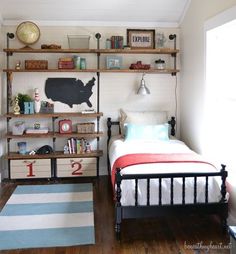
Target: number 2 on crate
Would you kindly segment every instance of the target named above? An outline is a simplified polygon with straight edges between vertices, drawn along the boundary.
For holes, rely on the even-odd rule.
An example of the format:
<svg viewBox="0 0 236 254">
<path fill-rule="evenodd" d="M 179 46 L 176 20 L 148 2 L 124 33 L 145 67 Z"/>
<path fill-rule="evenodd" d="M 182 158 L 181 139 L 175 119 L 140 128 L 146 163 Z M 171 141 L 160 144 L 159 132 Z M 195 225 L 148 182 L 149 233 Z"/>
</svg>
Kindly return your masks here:
<svg viewBox="0 0 236 254">
<path fill-rule="evenodd" d="M 84 160 L 81 159 L 80 161 L 76 161 L 72 160 L 70 161 L 71 163 L 71 168 L 73 169 L 72 174 L 73 175 L 82 175 L 83 173 L 82 164 L 80 163 Z"/>
</svg>

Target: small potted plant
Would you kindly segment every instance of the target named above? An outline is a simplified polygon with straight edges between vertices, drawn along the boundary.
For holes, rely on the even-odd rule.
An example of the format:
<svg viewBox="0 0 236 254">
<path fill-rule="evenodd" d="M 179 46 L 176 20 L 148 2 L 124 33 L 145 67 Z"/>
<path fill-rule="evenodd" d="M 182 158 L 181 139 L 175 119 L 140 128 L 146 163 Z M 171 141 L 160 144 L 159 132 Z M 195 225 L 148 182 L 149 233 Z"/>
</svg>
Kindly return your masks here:
<svg viewBox="0 0 236 254">
<path fill-rule="evenodd" d="M 31 97 L 27 94 L 23 94 L 19 93 L 17 94 L 19 103 L 18 102 L 20 109 L 20 113 L 23 114 L 24 112 L 24 102 L 31 102 L 33 101 Z"/>
</svg>

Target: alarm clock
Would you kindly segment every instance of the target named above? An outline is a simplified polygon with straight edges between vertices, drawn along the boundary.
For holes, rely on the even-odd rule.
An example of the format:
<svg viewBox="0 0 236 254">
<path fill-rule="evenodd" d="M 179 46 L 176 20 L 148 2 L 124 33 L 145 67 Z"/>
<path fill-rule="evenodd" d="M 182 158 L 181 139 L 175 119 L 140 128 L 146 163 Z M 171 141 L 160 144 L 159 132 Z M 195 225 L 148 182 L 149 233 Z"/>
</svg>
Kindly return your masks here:
<svg viewBox="0 0 236 254">
<path fill-rule="evenodd" d="M 62 133 L 72 133 L 72 121 L 67 119 L 63 119 L 65 120 L 60 120 L 59 123 L 59 132 Z"/>
</svg>

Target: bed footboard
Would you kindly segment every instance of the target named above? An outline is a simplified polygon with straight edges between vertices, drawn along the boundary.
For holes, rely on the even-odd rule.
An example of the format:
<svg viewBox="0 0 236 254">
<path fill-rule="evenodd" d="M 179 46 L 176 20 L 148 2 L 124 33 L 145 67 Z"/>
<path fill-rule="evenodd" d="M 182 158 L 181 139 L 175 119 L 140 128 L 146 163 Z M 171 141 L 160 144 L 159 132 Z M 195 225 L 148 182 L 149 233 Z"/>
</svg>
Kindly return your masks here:
<svg viewBox="0 0 236 254">
<path fill-rule="evenodd" d="M 227 172 L 225 169 L 225 165 L 221 165 L 222 167 L 219 172 L 195 173 L 183 173 L 149 174 L 121 175 L 121 170 L 119 167 L 116 172 L 116 221 L 115 228 L 117 239 L 120 239 L 121 229 L 121 224 L 123 219 L 136 218 L 158 217 L 164 215 L 176 215 L 180 213 L 188 215 L 191 214 L 217 214 L 220 218 L 224 229 L 227 229 L 228 203 L 226 197 L 226 184 Z M 134 180 L 135 184 L 135 205 L 131 206 L 122 206 L 121 201 L 122 193 L 121 184 L 123 180 Z M 209 187 L 208 183 L 210 177 L 217 177 L 221 177 L 221 198 L 219 202 L 209 202 Z M 157 205 L 150 205 L 150 179 L 157 179 L 159 182 L 159 197 Z M 146 205 L 139 205 L 138 198 L 138 181 L 145 179 L 147 182 L 146 201 Z M 162 204 L 162 180 L 167 178 L 170 179 L 170 204 Z M 182 179 L 182 202 L 177 204 L 174 203 L 174 178 L 178 178 Z M 186 203 L 185 198 L 185 181 L 187 177 L 193 179 L 194 184 L 193 189 L 194 191 L 192 199 L 192 203 Z M 197 182 L 200 177 L 205 179 L 205 201 L 201 203 L 197 202 Z"/>
</svg>

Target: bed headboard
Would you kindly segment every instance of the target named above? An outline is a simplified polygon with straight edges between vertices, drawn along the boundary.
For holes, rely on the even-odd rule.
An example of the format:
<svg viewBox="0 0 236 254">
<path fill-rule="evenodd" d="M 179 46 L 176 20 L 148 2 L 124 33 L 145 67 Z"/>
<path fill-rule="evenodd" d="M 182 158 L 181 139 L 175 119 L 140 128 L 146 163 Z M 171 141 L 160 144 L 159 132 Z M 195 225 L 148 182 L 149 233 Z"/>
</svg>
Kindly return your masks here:
<svg viewBox="0 0 236 254">
<path fill-rule="evenodd" d="M 107 144 L 108 146 L 111 137 L 112 131 L 111 129 L 113 125 L 115 125 L 119 126 L 119 134 L 121 133 L 120 126 L 120 122 L 118 121 L 112 121 L 110 117 L 108 118 L 107 119 L 107 136 L 108 136 L 107 140 Z M 175 136 L 175 128 L 176 122 L 175 117 L 171 117 L 171 118 L 168 122 L 171 127 L 171 135 L 174 136 Z"/>
<path fill-rule="evenodd" d="M 111 129 L 114 125 L 119 127 L 119 134 L 121 134 L 120 123 L 119 121 L 112 121 L 110 117 L 108 118 L 107 119 L 107 147 L 108 149 L 110 138 L 111 140 L 112 131 Z M 171 118 L 168 122 L 171 127 L 171 135 L 174 136 L 175 136 L 175 128 L 176 122 L 175 117 L 171 117 Z M 108 175 L 110 175 L 110 163 L 109 159 L 108 150 L 107 151 L 107 161 L 108 171 Z"/>
</svg>

